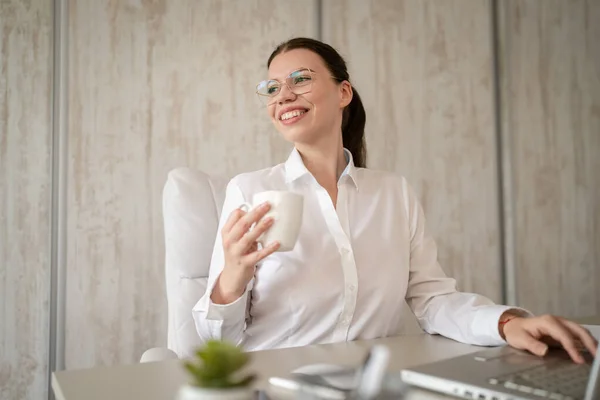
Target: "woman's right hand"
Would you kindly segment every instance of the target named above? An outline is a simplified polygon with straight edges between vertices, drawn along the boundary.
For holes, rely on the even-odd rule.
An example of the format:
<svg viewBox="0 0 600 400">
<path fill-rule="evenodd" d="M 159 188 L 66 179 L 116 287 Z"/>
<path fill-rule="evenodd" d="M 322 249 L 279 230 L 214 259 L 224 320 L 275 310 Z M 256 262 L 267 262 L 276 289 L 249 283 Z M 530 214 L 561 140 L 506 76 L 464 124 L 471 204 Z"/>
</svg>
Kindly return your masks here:
<svg viewBox="0 0 600 400">
<path fill-rule="evenodd" d="M 212 302 L 216 304 L 230 304 L 242 296 L 248 284 L 254 276 L 256 264 L 266 257 L 274 252 L 280 247 L 280 243 L 276 242 L 258 250 L 257 239 L 273 225 L 273 219 L 269 217 L 263 218 L 270 208 L 269 203 L 264 203 L 248 212 L 238 209 L 234 210 L 229 217 L 221 232 L 224 255 L 224 268 L 216 282 L 211 295 Z M 254 229 L 249 230 L 255 224 Z"/>
</svg>

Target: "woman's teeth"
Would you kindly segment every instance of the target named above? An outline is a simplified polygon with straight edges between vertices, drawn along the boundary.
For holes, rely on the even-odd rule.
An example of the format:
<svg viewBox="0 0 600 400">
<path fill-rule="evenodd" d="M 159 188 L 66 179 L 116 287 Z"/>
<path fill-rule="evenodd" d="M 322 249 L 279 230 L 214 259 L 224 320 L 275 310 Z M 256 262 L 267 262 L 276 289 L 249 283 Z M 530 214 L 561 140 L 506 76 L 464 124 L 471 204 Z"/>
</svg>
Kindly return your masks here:
<svg viewBox="0 0 600 400">
<path fill-rule="evenodd" d="M 285 120 L 295 117 L 299 116 L 305 113 L 306 111 L 299 110 L 295 110 L 293 111 L 287 112 L 283 114 L 282 115 L 280 118 L 282 121 Z"/>
</svg>

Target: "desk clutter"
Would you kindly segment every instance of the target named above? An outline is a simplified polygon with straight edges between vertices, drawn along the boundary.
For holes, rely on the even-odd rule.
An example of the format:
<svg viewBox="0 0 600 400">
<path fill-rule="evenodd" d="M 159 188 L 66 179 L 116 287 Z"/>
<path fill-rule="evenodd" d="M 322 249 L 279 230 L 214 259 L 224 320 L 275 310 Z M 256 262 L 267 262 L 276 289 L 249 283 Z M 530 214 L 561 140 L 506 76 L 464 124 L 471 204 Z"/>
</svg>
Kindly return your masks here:
<svg viewBox="0 0 600 400">
<path fill-rule="evenodd" d="M 333 364 L 313 364 L 304 366 L 292 371 L 289 378 L 273 377 L 269 379 L 270 393 L 277 398 L 341 400 L 352 399 L 360 400 L 389 399 L 396 399 L 404 397 L 406 386 L 402 382 L 398 373 L 392 374 L 387 372 L 389 362 L 390 352 L 386 346 L 376 345 L 371 348 L 361 366 L 355 368 Z M 258 391 L 255 397 L 259 400 L 269 400 L 269 395 L 263 391 Z"/>
</svg>

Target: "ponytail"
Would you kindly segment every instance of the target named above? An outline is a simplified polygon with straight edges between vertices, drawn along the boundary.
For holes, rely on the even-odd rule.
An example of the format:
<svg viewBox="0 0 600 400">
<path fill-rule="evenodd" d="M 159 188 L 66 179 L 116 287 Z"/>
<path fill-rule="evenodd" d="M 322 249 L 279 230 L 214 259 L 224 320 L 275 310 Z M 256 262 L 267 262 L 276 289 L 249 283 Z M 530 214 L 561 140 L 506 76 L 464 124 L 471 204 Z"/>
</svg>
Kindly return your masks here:
<svg viewBox="0 0 600 400">
<path fill-rule="evenodd" d="M 362 168 L 366 168 L 367 155 L 366 146 L 364 135 L 366 119 L 366 115 L 365 110 L 357 90 L 353 86 L 353 97 L 350 103 L 346 107 L 343 112 L 342 131 L 343 146 L 351 152 L 353 159 L 354 165 Z"/>
</svg>

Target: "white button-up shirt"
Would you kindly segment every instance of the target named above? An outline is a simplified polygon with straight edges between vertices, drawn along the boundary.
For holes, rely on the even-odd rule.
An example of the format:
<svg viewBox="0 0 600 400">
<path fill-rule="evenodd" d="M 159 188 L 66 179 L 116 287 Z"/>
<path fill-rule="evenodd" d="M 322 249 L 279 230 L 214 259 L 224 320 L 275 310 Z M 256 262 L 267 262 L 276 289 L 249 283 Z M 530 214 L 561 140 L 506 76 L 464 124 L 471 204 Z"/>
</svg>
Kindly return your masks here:
<svg viewBox="0 0 600 400">
<path fill-rule="evenodd" d="M 305 167 L 299 153 L 294 149 L 286 162 L 264 170 L 238 175 L 229 182 L 210 268 L 207 291 L 192 310 L 198 334 L 203 340 L 214 339 L 229 340 L 249 350 L 267 349 L 392 336 L 401 333 L 407 303 L 425 331 L 432 334 L 440 334 L 458 341 L 481 345 L 499 345 L 505 343 L 498 333 L 498 319 L 509 307 L 496 305 L 490 300 L 480 295 L 456 292 L 454 280 L 446 276 L 438 262 L 436 244 L 425 228 L 423 210 L 412 189 L 404 178 L 391 173 L 355 167 L 350 152 L 345 150 L 348 163 L 338 182 L 338 195 L 336 208 L 327 192 Z M 251 199 L 255 193 L 268 190 L 284 190 L 304 195 L 303 221 L 295 248 L 289 252 L 277 252 L 264 259 L 257 267 L 254 278 L 241 298 L 228 305 L 216 305 L 209 299 L 216 280 L 225 265 L 220 230 L 232 211 Z"/>
</svg>

